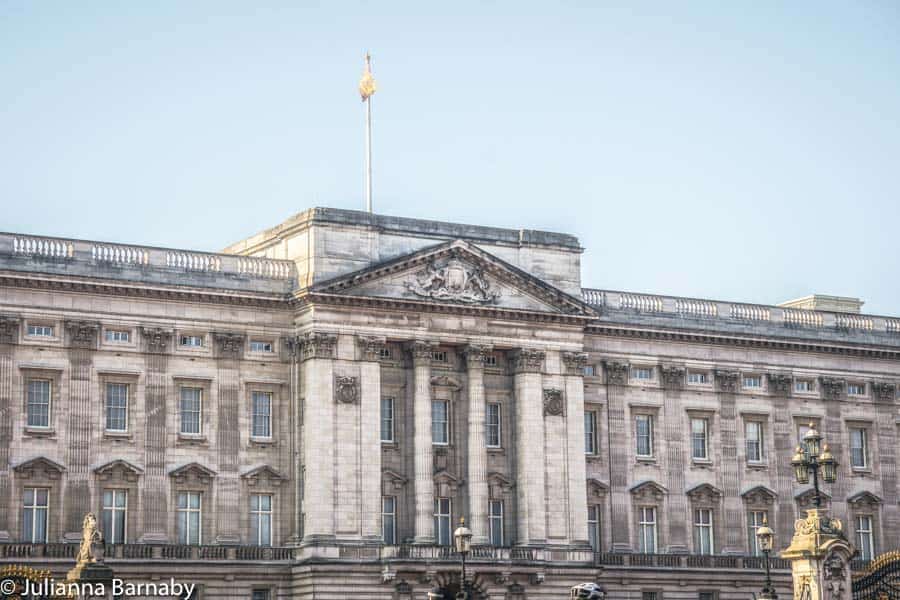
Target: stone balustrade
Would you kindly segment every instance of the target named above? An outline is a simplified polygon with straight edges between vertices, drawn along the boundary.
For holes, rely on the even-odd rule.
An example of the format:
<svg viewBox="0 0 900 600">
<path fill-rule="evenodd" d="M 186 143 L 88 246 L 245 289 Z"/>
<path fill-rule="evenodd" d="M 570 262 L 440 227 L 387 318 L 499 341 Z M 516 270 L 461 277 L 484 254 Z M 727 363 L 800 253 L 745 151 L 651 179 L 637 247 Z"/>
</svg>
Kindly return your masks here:
<svg viewBox="0 0 900 600">
<path fill-rule="evenodd" d="M 601 309 L 601 314 L 609 315 L 610 311 L 638 316 L 657 317 L 687 320 L 696 320 L 706 327 L 719 323 L 725 326 L 775 326 L 794 330 L 795 335 L 804 335 L 802 331 L 829 331 L 853 334 L 882 333 L 900 338 L 900 319 L 880 316 L 832 312 L 741 303 L 724 302 L 701 299 L 674 297 L 595 289 L 583 289 L 583 298 L 585 302 Z"/>
</svg>

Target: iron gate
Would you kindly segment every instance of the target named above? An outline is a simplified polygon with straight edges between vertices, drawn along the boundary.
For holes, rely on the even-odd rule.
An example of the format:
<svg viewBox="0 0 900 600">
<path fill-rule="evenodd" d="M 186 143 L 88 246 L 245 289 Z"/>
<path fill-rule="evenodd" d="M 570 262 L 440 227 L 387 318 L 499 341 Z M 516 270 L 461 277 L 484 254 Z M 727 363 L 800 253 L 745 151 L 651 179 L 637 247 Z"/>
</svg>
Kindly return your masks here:
<svg viewBox="0 0 900 600">
<path fill-rule="evenodd" d="M 852 583 L 852 590 L 853 600 L 900 600 L 900 551 L 894 551 L 882 555 L 871 562 L 864 572 L 854 576 Z"/>
</svg>

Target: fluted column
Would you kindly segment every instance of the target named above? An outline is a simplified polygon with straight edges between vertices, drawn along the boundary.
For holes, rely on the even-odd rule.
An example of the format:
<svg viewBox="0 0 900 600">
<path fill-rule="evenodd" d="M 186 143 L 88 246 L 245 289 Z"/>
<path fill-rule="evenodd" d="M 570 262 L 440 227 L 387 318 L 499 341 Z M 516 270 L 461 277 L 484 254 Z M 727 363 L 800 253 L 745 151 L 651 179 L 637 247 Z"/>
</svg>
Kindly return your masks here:
<svg viewBox="0 0 900 600">
<path fill-rule="evenodd" d="M 335 451 L 334 426 L 334 358 L 337 339 L 333 334 L 314 332 L 306 335 L 302 340 L 301 352 L 304 389 L 303 433 L 302 438 L 304 467 L 305 467 L 303 508 L 304 513 L 303 542 L 334 539 L 335 527 L 334 513 L 335 509 L 334 471 Z"/>
<path fill-rule="evenodd" d="M 145 325 L 140 329 L 145 361 L 145 384 L 144 401 L 145 409 L 144 480 L 141 489 L 141 505 L 143 509 L 143 526 L 139 543 L 165 543 L 169 541 L 167 532 L 169 521 L 169 483 L 166 470 L 168 444 L 166 430 L 167 412 L 166 393 L 168 381 L 168 360 L 171 349 L 172 331 Z"/>
<path fill-rule="evenodd" d="M 409 349 L 412 356 L 414 372 L 414 400 L 413 404 L 414 422 L 414 465 L 415 519 L 414 542 L 421 544 L 433 544 L 435 540 L 434 531 L 434 488 L 433 473 L 432 420 L 431 415 L 432 405 L 430 376 L 433 344 L 421 341 L 411 343 Z"/>
<path fill-rule="evenodd" d="M 5 415 L 0 421 L 0 542 L 6 542 L 11 541 L 9 531 L 15 514 L 9 507 L 11 476 L 9 468 L 9 462 L 12 434 L 12 420 L 11 413 L 13 398 L 12 384 L 13 380 L 13 345 L 18 343 L 20 320 L 16 317 L 0 316 L 0 415 Z"/>
<path fill-rule="evenodd" d="M 385 339 L 376 337 L 358 337 L 357 342 L 360 355 L 360 380 L 361 389 L 360 396 L 360 454 L 358 458 L 360 467 L 361 491 L 361 536 L 367 540 L 377 540 L 381 538 L 381 492 L 382 460 L 380 434 L 381 368 L 379 363 L 380 351 L 385 347 Z"/>
<path fill-rule="evenodd" d="M 565 370 L 566 428 L 568 480 L 569 535 L 570 543 L 588 545 L 587 522 L 587 505 L 586 468 L 584 438 L 584 370 L 588 357 L 586 353 L 563 353 L 562 358 Z"/>
<path fill-rule="evenodd" d="M 684 442 L 686 438 L 683 426 L 681 395 L 685 380 L 685 367 L 673 365 L 663 365 L 660 370 L 664 393 L 664 431 L 666 446 L 664 465 L 669 488 L 667 521 L 669 530 L 668 551 L 672 553 L 689 553 L 690 512 L 685 491 L 685 471 L 686 471 Z"/>
<path fill-rule="evenodd" d="M 487 515 L 488 493 L 486 471 L 487 455 L 485 439 L 485 404 L 484 381 L 484 359 L 489 347 L 472 345 L 465 349 L 468 372 L 468 391 L 469 405 L 467 447 L 467 483 L 469 507 L 469 526 L 473 534 L 472 543 L 476 545 L 488 544 L 487 525 Z"/>
<path fill-rule="evenodd" d="M 895 382 L 874 381 L 871 386 L 876 405 L 877 424 L 878 454 L 873 457 L 875 464 L 880 465 L 881 471 L 880 475 L 883 501 L 882 524 L 882 540 L 900 540 L 900 507 L 898 507 L 898 486 L 897 452 L 900 447 L 900 441 L 897 437 L 898 429 L 894 420 L 896 406 L 897 386 Z"/>
<path fill-rule="evenodd" d="M 795 508 L 793 496 L 793 486 L 794 476 L 793 469 L 786 457 L 792 456 L 796 442 L 790 409 L 789 411 L 792 380 L 789 375 L 771 372 L 768 376 L 768 388 L 774 405 L 785 409 L 773 411 L 773 440 L 775 452 L 768 460 L 775 474 L 773 489 L 777 493 L 776 514 L 769 516 L 769 521 L 775 531 L 777 547 L 786 547 L 790 541 L 795 519 Z"/>
<path fill-rule="evenodd" d="M 610 510 L 611 518 L 610 529 L 612 551 L 617 552 L 630 552 L 632 547 L 629 532 L 629 507 L 631 499 L 628 490 L 628 473 L 631 460 L 629 445 L 620 440 L 616 443 L 610 443 Z M 628 425 L 626 419 L 624 387 L 628 380 L 628 364 L 608 360 L 605 364 L 607 390 L 608 412 L 608 427 L 609 435 L 626 435 Z"/>
<path fill-rule="evenodd" d="M 742 553 L 744 546 L 744 532 L 733 524 L 742 522 L 743 514 L 742 500 L 740 496 L 740 473 L 737 455 L 737 418 L 735 394 L 738 388 L 740 376 L 739 372 L 718 370 L 715 375 L 718 386 L 720 410 L 719 417 L 722 459 L 722 476 L 724 496 L 724 516 L 723 523 L 730 525 L 724 528 L 724 539 L 720 550 L 726 554 Z"/>
<path fill-rule="evenodd" d="M 843 438 L 845 424 L 842 415 L 842 404 L 846 399 L 846 380 L 838 378 L 821 377 L 820 381 L 823 397 L 825 401 L 825 415 L 820 430 L 838 465 L 847 465 L 849 450 L 845 451 L 845 446 Z M 830 508 L 833 516 L 849 517 L 848 506 L 846 500 L 850 494 L 852 479 L 848 477 L 839 475 L 831 487 L 832 498 Z"/>
<path fill-rule="evenodd" d="M 516 407 L 516 465 L 517 521 L 517 543 L 521 545 L 540 544 L 546 542 L 545 457 L 542 382 L 541 372 L 545 354 L 541 351 L 522 349 L 513 356 L 515 368 L 514 384 Z"/>
</svg>

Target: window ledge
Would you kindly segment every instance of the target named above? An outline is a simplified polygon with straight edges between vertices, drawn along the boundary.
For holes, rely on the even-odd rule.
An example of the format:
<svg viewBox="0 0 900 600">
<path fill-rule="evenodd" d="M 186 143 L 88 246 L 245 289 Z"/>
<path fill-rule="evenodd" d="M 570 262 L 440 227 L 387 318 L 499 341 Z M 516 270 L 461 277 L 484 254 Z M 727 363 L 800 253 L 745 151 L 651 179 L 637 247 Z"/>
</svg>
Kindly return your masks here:
<svg viewBox="0 0 900 600">
<path fill-rule="evenodd" d="M 585 454 L 585 460 L 588 462 L 600 462 L 601 458 L 600 454 L 594 453 L 592 454 Z"/>
<path fill-rule="evenodd" d="M 646 464 L 656 464 L 656 457 L 650 456 L 637 456 L 635 461 L 639 464 L 643 463 Z"/>
<path fill-rule="evenodd" d="M 756 471 L 766 470 L 770 467 L 767 462 L 756 462 L 748 461 L 746 465 L 748 469 Z"/>
<path fill-rule="evenodd" d="M 249 439 L 250 444 L 254 446 L 273 446 L 277 443 L 275 439 L 271 437 L 255 437 L 251 436 Z"/>
<path fill-rule="evenodd" d="M 399 444 L 395 441 L 381 441 L 381 448 L 384 450 L 395 451 L 399 451 Z"/>
<path fill-rule="evenodd" d="M 697 469 L 708 470 L 713 467 L 713 462 L 710 460 L 692 459 L 691 467 Z"/>
<path fill-rule="evenodd" d="M 208 444 L 208 440 L 206 436 L 202 434 L 190 434 L 178 433 L 178 439 L 179 443 L 183 443 L 191 445 L 203 445 Z"/>
<path fill-rule="evenodd" d="M 851 467 L 851 475 L 854 476 L 866 477 L 872 475 L 872 469 L 867 467 Z"/>
<path fill-rule="evenodd" d="M 102 436 L 106 439 L 110 439 L 118 441 L 120 440 L 125 441 L 129 441 L 133 440 L 133 433 L 126 431 L 115 431 L 105 430 Z"/>
<path fill-rule="evenodd" d="M 54 428 L 50 427 L 46 428 L 42 427 L 32 427 L 26 426 L 24 431 L 26 435 L 36 437 L 56 437 L 56 432 Z"/>
<path fill-rule="evenodd" d="M 498 447 L 486 447 L 486 449 L 487 453 L 492 454 L 503 454 L 507 453 L 505 448 L 501 446 L 496 446 Z"/>
</svg>

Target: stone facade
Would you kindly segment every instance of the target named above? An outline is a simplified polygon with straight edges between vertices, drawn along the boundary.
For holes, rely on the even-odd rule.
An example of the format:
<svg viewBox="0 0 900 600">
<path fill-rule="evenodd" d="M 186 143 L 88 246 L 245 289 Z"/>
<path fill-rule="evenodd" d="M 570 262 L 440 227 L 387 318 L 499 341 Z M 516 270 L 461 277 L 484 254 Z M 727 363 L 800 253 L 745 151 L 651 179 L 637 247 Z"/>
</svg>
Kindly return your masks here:
<svg viewBox="0 0 900 600">
<path fill-rule="evenodd" d="M 419 599 L 436 584 L 451 593 L 457 583 L 456 558 L 445 545 L 460 516 L 466 518 L 478 549 L 470 559 L 481 598 L 560 598 L 575 583 L 596 579 L 617 599 L 657 591 L 656 599 L 697 598 L 700 591 L 741 598 L 762 585 L 751 537 L 752 519 L 765 512 L 783 548 L 808 502 L 808 490 L 795 484 L 788 462 L 803 425 L 815 422 L 841 465 L 837 484 L 826 490 L 832 511 L 881 552 L 900 540 L 897 469 L 900 440 L 900 318 L 582 289 L 579 244 L 572 236 L 400 219 L 332 209 L 313 209 L 216 254 L 0 234 L 0 558 L 64 572 L 70 565 L 84 512 L 104 513 L 111 498 L 128 499 L 108 558 L 116 573 L 138 581 L 177 575 L 202 584 L 204 598 L 250 598 L 254 589 L 278 598 Z M 785 565 L 775 564 L 780 594 L 791 589 Z M 46 504 L 46 531 L 35 534 L 35 517 Z"/>
</svg>

